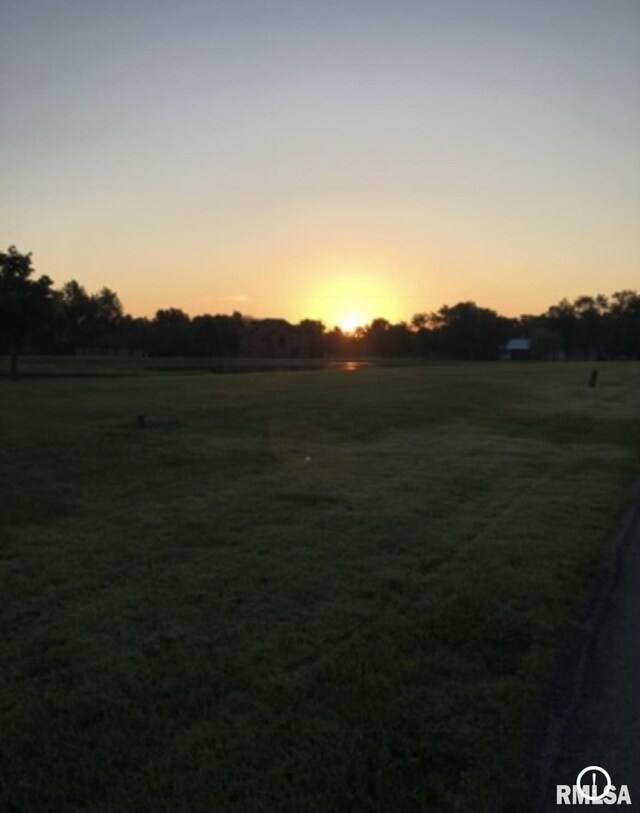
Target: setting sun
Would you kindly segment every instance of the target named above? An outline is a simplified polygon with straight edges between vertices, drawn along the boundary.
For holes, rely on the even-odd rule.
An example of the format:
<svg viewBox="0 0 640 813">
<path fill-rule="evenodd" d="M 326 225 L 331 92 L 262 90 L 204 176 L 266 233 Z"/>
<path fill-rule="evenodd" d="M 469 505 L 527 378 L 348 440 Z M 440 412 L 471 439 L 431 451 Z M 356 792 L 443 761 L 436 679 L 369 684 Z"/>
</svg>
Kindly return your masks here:
<svg viewBox="0 0 640 813">
<path fill-rule="evenodd" d="M 391 321 L 399 317 L 398 296 L 380 272 L 369 272 L 357 269 L 326 275 L 310 298 L 308 312 L 320 319 L 330 328 L 337 327 L 348 334 L 369 323 L 378 316 L 383 316 Z"/>
<path fill-rule="evenodd" d="M 361 312 L 353 311 L 345 311 L 344 315 L 339 315 L 336 319 L 336 326 L 346 333 L 353 333 L 356 329 L 365 325 L 368 321 Z"/>
</svg>

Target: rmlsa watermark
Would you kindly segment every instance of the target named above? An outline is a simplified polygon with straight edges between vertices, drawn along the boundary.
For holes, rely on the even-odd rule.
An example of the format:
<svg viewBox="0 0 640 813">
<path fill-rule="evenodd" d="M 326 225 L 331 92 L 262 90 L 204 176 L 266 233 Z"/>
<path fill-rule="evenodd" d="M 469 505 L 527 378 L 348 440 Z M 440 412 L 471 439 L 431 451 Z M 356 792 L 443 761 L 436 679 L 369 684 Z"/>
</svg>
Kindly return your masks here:
<svg viewBox="0 0 640 813">
<path fill-rule="evenodd" d="M 564 804 L 581 805 L 608 805 L 631 804 L 628 787 L 624 784 L 618 788 L 611 782 L 611 778 L 606 770 L 598 766 L 589 766 L 580 772 L 573 786 L 563 785 L 556 785 L 556 801 L 558 805 Z"/>
</svg>

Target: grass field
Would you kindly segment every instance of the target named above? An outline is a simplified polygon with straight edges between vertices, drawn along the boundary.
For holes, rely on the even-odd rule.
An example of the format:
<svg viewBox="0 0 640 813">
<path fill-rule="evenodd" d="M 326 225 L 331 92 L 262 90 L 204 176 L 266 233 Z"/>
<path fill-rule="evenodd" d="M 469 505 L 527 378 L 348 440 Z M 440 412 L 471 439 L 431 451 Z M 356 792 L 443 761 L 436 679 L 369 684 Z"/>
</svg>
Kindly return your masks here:
<svg viewBox="0 0 640 813">
<path fill-rule="evenodd" d="M 0 571 L 1 577 L 0 808 L 9 813 L 184 811 L 203 813 L 416 813 L 420 811 L 494 811 L 518 773 L 527 722 L 544 690 L 554 643 L 588 593 L 640 462 L 640 364 L 603 364 L 597 389 L 587 388 L 588 365 L 483 365 L 230 375 L 145 371 L 141 365 L 129 376 L 65 377 L 66 362 L 52 376 L 0 382 Z M 147 429 L 134 427 L 137 413 L 147 414 Z"/>
</svg>

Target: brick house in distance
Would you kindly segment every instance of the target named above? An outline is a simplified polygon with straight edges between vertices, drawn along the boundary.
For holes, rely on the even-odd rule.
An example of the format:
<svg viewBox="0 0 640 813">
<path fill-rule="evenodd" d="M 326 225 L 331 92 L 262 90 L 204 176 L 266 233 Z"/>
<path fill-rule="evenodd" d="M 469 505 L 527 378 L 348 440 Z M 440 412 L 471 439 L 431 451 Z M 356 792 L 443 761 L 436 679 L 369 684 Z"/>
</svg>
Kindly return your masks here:
<svg viewBox="0 0 640 813">
<path fill-rule="evenodd" d="M 309 338 L 300 328 L 292 325 L 284 319 L 274 318 L 268 318 L 260 321 L 244 336 L 240 343 L 238 353 L 241 357 L 250 358 L 270 358 L 274 359 L 293 358 L 305 358 L 311 355 Z"/>
</svg>

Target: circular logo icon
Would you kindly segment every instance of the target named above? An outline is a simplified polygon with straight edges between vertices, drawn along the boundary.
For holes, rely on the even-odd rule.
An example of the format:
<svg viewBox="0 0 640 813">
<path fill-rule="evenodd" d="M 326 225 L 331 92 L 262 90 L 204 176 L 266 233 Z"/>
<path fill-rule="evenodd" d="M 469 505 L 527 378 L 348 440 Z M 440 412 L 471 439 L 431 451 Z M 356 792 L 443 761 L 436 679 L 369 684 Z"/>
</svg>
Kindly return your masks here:
<svg viewBox="0 0 640 813">
<path fill-rule="evenodd" d="M 584 798 L 591 801 L 597 801 L 603 798 L 612 787 L 613 787 L 610 776 L 606 770 L 598 766 L 588 766 L 580 772 L 576 780 L 576 788 L 579 794 Z M 599 795 L 591 795 L 582 789 L 581 781 L 583 776 L 590 771 L 592 772 L 592 779 L 591 788 L 592 790 L 597 787 L 596 778 L 596 772 L 598 772 L 606 778 L 606 784 L 604 790 Z"/>
</svg>

